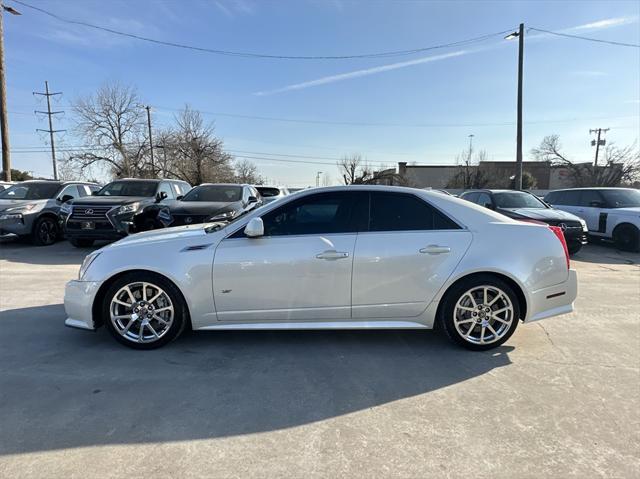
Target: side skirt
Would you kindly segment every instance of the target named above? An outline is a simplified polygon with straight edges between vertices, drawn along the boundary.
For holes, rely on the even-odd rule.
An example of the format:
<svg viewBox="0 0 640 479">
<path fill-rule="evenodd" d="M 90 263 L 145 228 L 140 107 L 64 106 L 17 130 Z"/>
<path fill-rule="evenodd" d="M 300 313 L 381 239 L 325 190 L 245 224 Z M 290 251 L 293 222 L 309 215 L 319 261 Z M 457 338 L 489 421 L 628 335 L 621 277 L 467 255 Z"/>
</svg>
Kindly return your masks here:
<svg viewBox="0 0 640 479">
<path fill-rule="evenodd" d="M 197 330 L 322 330 L 367 329 L 432 329 L 425 325 L 414 321 L 401 321 L 392 320 L 388 321 L 332 321 L 276 322 L 250 323 L 233 323 L 215 324 L 197 328 Z"/>
</svg>

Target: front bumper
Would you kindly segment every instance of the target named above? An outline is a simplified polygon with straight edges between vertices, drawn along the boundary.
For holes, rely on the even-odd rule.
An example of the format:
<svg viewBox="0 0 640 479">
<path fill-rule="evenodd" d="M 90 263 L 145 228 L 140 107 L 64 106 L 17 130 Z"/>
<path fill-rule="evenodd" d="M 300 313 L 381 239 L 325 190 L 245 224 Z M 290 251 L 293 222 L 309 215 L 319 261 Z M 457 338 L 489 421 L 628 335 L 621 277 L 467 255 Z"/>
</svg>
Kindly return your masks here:
<svg viewBox="0 0 640 479">
<path fill-rule="evenodd" d="M 20 217 L 5 219 L 0 220 L 0 235 L 7 234 L 26 235 L 31 233 L 32 223 L 33 225 L 33 219 L 31 215 L 21 215 Z"/>
<path fill-rule="evenodd" d="M 535 291 L 530 295 L 527 315 L 524 322 L 531 322 L 572 312 L 574 308 L 573 304 L 577 296 L 577 274 L 575 270 L 570 269 L 568 276 L 566 281 L 562 283 Z"/>
<path fill-rule="evenodd" d="M 571 228 L 564 231 L 565 239 L 568 244 L 572 244 L 577 243 L 584 245 L 588 243 L 588 237 L 587 233 L 581 229 L 575 228 Z"/>
<path fill-rule="evenodd" d="M 65 325 L 71 327 L 88 330 L 95 330 L 96 328 L 93 318 L 93 304 L 97 293 L 102 283 L 98 282 L 72 280 L 67 283 L 65 289 L 64 304 L 66 313 L 68 317 L 65 321 Z"/>
</svg>

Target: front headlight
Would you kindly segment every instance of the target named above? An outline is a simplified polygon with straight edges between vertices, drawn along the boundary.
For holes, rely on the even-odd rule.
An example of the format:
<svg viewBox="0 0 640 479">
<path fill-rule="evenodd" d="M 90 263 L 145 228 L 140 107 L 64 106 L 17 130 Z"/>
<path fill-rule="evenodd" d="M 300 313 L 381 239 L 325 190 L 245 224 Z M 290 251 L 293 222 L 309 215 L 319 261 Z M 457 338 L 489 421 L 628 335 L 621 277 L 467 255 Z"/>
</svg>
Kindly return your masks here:
<svg viewBox="0 0 640 479">
<path fill-rule="evenodd" d="M 208 221 L 227 221 L 232 219 L 237 215 L 237 211 L 231 211 L 213 216 L 208 219 Z"/>
<path fill-rule="evenodd" d="M 65 203 L 61 205 L 60 209 L 60 213 L 67 215 L 69 215 L 72 213 L 73 207 L 71 204 Z"/>
<path fill-rule="evenodd" d="M 4 212 L 7 213 L 27 213 L 38 208 L 38 207 L 42 207 L 42 204 L 34 203 L 33 204 L 29 204 L 17 206 L 15 207 L 9 208 Z"/>
<path fill-rule="evenodd" d="M 580 218 L 580 223 L 582 227 L 583 232 L 587 232 L 588 230 L 588 228 L 585 220 L 581 219 Z"/>
<path fill-rule="evenodd" d="M 116 214 L 120 215 L 121 214 L 131 213 L 137 211 L 140 205 L 141 204 L 139 202 L 131 203 L 131 204 L 121 206 L 117 209 Z"/>
<path fill-rule="evenodd" d="M 93 263 L 96 258 L 100 255 L 100 252 L 93 252 L 85 257 L 79 271 L 79 275 L 77 279 L 82 280 L 91 264 Z"/>
<path fill-rule="evenodd" d="M 1 214 L 0 215 L 0 220 L 18 219 L 22 219 L 22 214 L 20 213 L 3 213 Z"/>
</svg>

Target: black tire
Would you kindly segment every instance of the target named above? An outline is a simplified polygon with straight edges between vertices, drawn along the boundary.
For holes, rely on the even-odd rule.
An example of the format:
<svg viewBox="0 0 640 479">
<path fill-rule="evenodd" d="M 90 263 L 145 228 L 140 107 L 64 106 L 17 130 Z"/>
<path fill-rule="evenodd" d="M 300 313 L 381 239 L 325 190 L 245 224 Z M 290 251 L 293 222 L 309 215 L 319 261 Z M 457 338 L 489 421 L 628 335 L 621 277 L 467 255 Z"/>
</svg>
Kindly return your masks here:
<svg viewBox="0 0 640 479">
<path fill-rule="evenodd" d="M 500 346 L 510 338 L 517 328 L 520 317 L 520 307 L 518 298 L 511 286 L 499 278 L 489 274 L 478 274 L 463 280 L 453 285 L 445 294 L 439 312 L 439 320 L 449 339 L 461 346 L 474 351 L 484 351 Z M 503 304 L 510 304 L 512 311 L 509 325 L 490 319 L 486 320 L 494 330 L 498 333 L 497 340 L 492 340 L 493 342 L 481 344 L 465 338 L 462 333 L 457 329 L 454 317 L 457 301 L 462 301 L 469 291 L 484 286 L 498 289 L 507 297 L 509 302 L 501 298 L 489 308 L 497 310 Z M 475 331 L 479 327 L 484 328 L 484 319 L 482 324 L 470 322 L 471 315 L 463 327 L 467 324 Z M 465 313 L 468 314 L 487 314 L 482 312 L 478 313 Z M 481 321 L 478 316 L 477 321 Z M 495 326 L 499 324 L 504 326 Z"/>
<path fill-rule="evenodd" d="M 572 242 L 567 245 L 569 254 L 573 255 L 579 252 L 581 249 L 583 245 L 579 242 Z"/>
<path fill-rule="evenodd" d="M 75 238 L 71 238 L 69 241 L 74 247 L 81 248 L 89 247 L 93 246 L 95 240 L 91 239 Z"/>
<path fill-rule="evenodd" d="M 104 296 L 101 308 L 101 319 L 115 339 L 122 344 L 134 349 L 145 350 L 155 349 L 165 345 L 174 340 L 182 333 L 189 320 L 188 308 L 180 291 L 173 283 L 164 277 L 155 273 L 147 272 L 132 272 L 119 277 L 110 285 Z M 172 321 L 166 331 L 161 333 L 160 338 L 143 342 L 138 342 L 129 336 L 125 337 L 119 332 L 118 328 L 111 319 L 111 302 L 121 289 L 125 286 L 143 282 L 162 289 L 168 297 L 173 307 L 173 314 Z M 141 326 L 141 319 L 135 319 L 130 329 L 134 331 L 145 331 L 145 326 Z M 155 322 L 155 328 L 161 327 L 161 323 Z M 150 328 L 146 325 L 148 334 Z M 134 308 L 129 308 L 132 313 Z M 141 317 L 145 317 L 143 312 Z M 136 292 L 134 288 L 134 297 Z"/>
<path fill-rule="evenodd" d="M 613 235 L 614 242 L 617 248 L 623 251 L 637 252 L 640 248 L 640 232 L 636 226 L 629 224 L 624 224 L 615 228 Z"/>
<path fill-rule="evenodd" d="M 54 244 L 58 240 L 59 232 L 57 221 L 51 217 L 47 216 L 39 217 L 34 224 L 31 235 L 31 240 L 34 245 L 41 246 L 46 246 Z"/>
</svg>

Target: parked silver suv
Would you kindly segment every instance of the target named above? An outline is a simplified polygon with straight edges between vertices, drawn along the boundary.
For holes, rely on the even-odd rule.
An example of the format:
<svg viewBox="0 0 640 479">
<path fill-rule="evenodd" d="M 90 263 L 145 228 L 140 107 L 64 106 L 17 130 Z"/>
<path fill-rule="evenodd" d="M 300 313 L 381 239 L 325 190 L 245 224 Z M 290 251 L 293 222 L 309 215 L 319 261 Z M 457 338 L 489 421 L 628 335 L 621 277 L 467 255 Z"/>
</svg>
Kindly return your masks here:
<svg viewBox="0 0 640 479">
<path fill-rule="evenodd" d="M 57 215 L 62 204 L 69 200 L 91 195 L 93 191 L 97 191 L 100 187 L 94 183 L 78 182 L 69 182 L 42 180 L 31 180 L 15 184 L 0 192 L 0 235 L 13 234 L 30 239 L 35 245 L 51 245 L 61 236 Z"/>
</svg>

